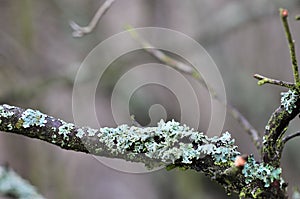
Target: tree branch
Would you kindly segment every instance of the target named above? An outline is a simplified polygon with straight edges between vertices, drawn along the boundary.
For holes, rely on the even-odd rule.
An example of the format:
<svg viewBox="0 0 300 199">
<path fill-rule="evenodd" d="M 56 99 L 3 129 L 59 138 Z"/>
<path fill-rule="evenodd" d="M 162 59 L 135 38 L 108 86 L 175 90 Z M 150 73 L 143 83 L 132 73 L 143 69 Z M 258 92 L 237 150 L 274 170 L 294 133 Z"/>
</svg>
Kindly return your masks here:
<svg viewBox="0 0 300 199">
<path fill-rule="evenodd" d="M 237 120 L 248 134 L 249 134 L 254 144 L 259 151 L 261 148 L 261 139 L 258 132 L 250 123 L 234 106 L 227 102 L 226 104 L 220 99 L 214 89 L 212 88 L 208 85 L 206 83 L 201 76 L 193 67 L 173 58 L 169 56 L 162 51 L 158 49 L 157 49 L 148 42 L 137 33 L 132 27 L 128 27 L 125 29 L 127 29 L 134 39 L 136 39 L 141 45 L 145 51 L 161 62 L 166 64 L 172 67 L 181 72 L 191 76 L 196 79 L 199 83 L 208 89 L 211 93 L 212 97 L 220 102 L 226 106 L 233 118 Z"/>
<path fill-rule="evenodd" d="M 287 136 L 283 138 L 283 143 L 285 144 L 290 140 L 298 136 L 300 136 L 300 131 L 299 131 L 295 133 Z"/>
<path fill-rule="evenodd" d="M 203 134 L 195 131 L 186 126 L 174 121 L 164 122 L 159 122 L 157 127 L 140 127 L 121 125 L 115 128 L 110 128 L 106 127 L 98 129 L 92 129 L 88 127 L 78 127 L 75 125 L 42 113 L 36 110 L 28 109 L 25 110 L 21 108 L 7 105 L 0 105 L 0 130 L 9 133 L 19 134 L 25 136 L 42 140 L 68 150 L 72 150 L 102 156 L 113 158 L 120 158 L 130 161 L 143 163 L 149 168 L 164 166 L 169 169 L 178 167 L 200 171 L 222 185 L 228 193 L 240 193 L 244 197 L 253 197 L 258 195 L 262 197 L 270 196 L 272 198 L 285 198 L 285 184 L 280 176 L 281 174 L 281 169 L 260 163 L 258 163 L 251 157 L 242 165 L 233 163 L 239 154 L 232 138 L 228 132 L 219 137 L 214 137 L 210 138 Z M 266 169 L 266 173 L 257 175 L 259 169 Z M 278 184 L 275 186 L 269 186 L 274 183 Z"/>
<path fill-rule="evenodd" d="M 8 196 L 19 199 L 45 199 L 44 197 L 37 193 L 36 189 L 30 184 L 25 180 L 23 179 L 16 173 L 11 169 L 3 166 L 0 166 L 0 193 L 3 195 Z"/>
<path fill-rule="evenodd" d="M 266 126 L 265 130 L 265 134 L 263 138 L 263 149 L 262 147 L 263 154 L 263 158 L 264 162 L 270 164 L 275 167 L 279 167 L 282 150 L 283 150 L 284 142 L 282 138 L 288 127 L 290 121 L 294 119 L 300 112 L 300 99 L 298 95 L 294 95 L 294 100 L 291 95 L 287 97 L 288 101 L 282 98 L 281 106 L 277 108 L 270 118 Z M 292 92 L 287 92 L 288 94 Z"/>
<path fill-rule="evenodd" d="M 106 0 L 99 8 L 94 16 L 88 25 L 83 27 L 78 25 L 78 24 L 73 21 L 70 22 L 70 25 L 73 30 L 73 34 L 72 32 L 73 37 L 81 37 L 85 35 L 86 34 L 88 34 L 94 30 L 92 29 L 94 29 L 101 18 L 111 6 L 114 2 L 116 0 Z"/>
<path fill-rule="evenodd" d="M 273 79 L 266 77 L 263 76 L 258 74 L 255 74 L 254 77 L 255 78 L 259 80 L 258 83 L 259 86 L 263 85 L 267 83 L 275 85 L 277 85 L 291 89 L 295 87 L 296 86 L 292 83 L 279 80 Z"/>
<path fill-rule="evenodd" d="M 281 102 L 281 106 L 275 110 L 268 122 L 268 123 L 265 129 L 265 134 L 263 138 L 263 146 L 262 150 L 263 154 L 263 161 L 275 167 L 280 167 L 280 162 L 281 156 L 284 145 L 290 139 L 289 137 L 283 138 L 284 135 L 288 127 L 290 121 L 294 119 L 300 112 L 300 103 L 299 90 L 300 86 L 298 68 L 295 50 L 294 41 L 292 37 L 287 19 L 288 15 L 288 11 L 285 9 L 279 9 L 280 15 L 289 45 L 291 61 L 294 75 L 294 79 L 295 83 L 293 85 L 289 83 L 287 84 L 283 84 L 280 82 L 274 83 L 279 80 L 272 80 L 264 78 L 263 81 L 268 83 L 272 82 L 274 84 L 280 84 L 291 89 L 288 92 L 282 93 Z"/>
<path fill-rule="evenodd" d="M 288 11 L 285 9 L 280 9 L 280 15 L 283 25 L 285 32 L 286 37 L 289 45 L 291 61 L 292 62 L 292 66 L 294 77 L 294 81 L 297 86 L 300 86 L 300 82 L 298 68 L 297 59 L 295 49 L 295 42 L 292 37 L 292 34 L 291 34 L 288 22 Z"/>
</svg>

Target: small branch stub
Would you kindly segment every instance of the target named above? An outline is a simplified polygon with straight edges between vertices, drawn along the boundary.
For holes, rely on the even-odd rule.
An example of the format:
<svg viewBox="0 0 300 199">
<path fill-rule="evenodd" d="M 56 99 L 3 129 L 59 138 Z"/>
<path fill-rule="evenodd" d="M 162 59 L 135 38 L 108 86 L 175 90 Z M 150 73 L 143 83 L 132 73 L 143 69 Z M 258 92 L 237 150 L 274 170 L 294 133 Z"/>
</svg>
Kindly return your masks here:
<svg viewBox="0 0 300 199">
<path fill-rule="evenodd" d="M 269 84 L 277 85 L 280 86 L 285 87 L 291 89 L 295 87 L 293 83 L 283 81 L 269 78 L 258 74 L 255 74 L 253 77 L 259 80 L 258 83 L 259 86 L 261 86 L 268 83 Z"/>
</svg>

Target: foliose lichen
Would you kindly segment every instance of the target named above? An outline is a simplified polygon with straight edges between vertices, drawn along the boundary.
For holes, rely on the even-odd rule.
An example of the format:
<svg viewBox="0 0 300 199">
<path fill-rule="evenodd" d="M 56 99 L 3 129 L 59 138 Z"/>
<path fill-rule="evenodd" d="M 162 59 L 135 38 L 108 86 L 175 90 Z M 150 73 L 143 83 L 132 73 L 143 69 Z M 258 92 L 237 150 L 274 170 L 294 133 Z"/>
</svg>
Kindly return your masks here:
<svg viewBox="0 0 300 199">
<path fill-rule="evenodd" d="M 10 117 L 14 115 L 14 112 L 4 109 L 5 106 L 9 106 L 7 105 L 2 105 L 4 106 L 0 106 L 0 116 L 6 118 Z"/>
<path fill-rule="evenodd" d="M 105 127 L 100 129 L 100 134 L 96 135 L 99 137 L 99 141 L 106 144 L 107 148 L 114 154 L 127 154 L 127 158 L 134 154 L 143 154 L 151 159 L 155 159 L 167 164 L 174 163 L 179 160 L 185 164 L 189 164 L 198 159 L 208 155 L 212 157 L 216 164 L 225 164 L 233 161 L 239 153 L 236 146 L 233 145 L 234 141 L 228 132 L 224 133 L 221 137 L 217 137 L 209 138 L 202 133 L 197 132 L 185 125 L 181 125 L 177 122 L 173 120 L 171 121 L 165 122 L 161 120 L 156 127 L 149 127 L 141 128 L 133 126 L 129 127 L 128 125 L 121 125 L 116 128 L 111 128 Z"/>
<path fill-rule="evenodd" d="M 275 168 L 269 165 L 262 163 L 257 163 L 253 157 L 254 156 L 249 156 L 247 162 L 244 166 L 242 173 L 245 177 L 245 183 L 248 184 L 255 180 L 259 180 L 263 182 L 264 183 L 264 187 L 270 187 L 270 186 L 275 180 L 279 180 L 281 186 L 284 182 L 282 178 L 280 177 L 281 175 L 281 168 Z"/>
<path fill-rule="evenodd" d="M 75 125 L 71 123 L 67 123 L 63 121 L 62 120 L 62 125 L 60 126 L 58 130 L 59 130 L 58 133 L 59 135 L 63 135 L 63 139 L 68 140 L 69 140 L 69 138 L 68 134 L 70 134 L 73 129 L 74 131 Z"/>
<path fill-rule="evenodd" d="M 99 131 L 88 127 L 87 126 L 87 130 L 88 136 L 95 136 L 95 134 Z"/>
<path fill-rule="evenodd" d="M 281 99 L 281 106 L 283 106 L 288 113 L 292 113 L 293 109 L 297 107 L 295 103 L 296 103 L 299 97 L 299 95 L 295 92 L 297 91 L 289 90 L 286 92 L 282 92 L 281 95 L 282 96 Z"/>
<path fill-rule="evenodd" d="M 79 138 L 82 138 L 85 134 L 84 130 L 80 128 L 77 130 L 76 136 Z"/>
<path fill-rule="evenodd" d="M 47 122 L 46 117 L 47 119 L 47 115 L 44 114 L 37 110 L 27 109 L 22 114 L 21 119 L 20 117 L 19 121 L 22 125 L 22 127 L 27 128 L 31 126 L 41 126 L 39 127 L 45 126 L 45 125 Z"/>
</svg>

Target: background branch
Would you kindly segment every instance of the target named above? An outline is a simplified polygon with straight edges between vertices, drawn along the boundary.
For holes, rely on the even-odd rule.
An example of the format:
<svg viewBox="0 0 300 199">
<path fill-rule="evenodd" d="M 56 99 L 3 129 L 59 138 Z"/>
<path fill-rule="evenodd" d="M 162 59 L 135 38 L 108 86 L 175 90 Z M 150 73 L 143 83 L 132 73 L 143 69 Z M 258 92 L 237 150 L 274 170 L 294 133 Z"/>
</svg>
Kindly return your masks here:
<svg viewBox="0 0 300 199">
<path fill-rule="evenodd" d="M 70 22 L 70 25 L 73 30 L 73 34 L 72 32 L 73 37 L 81 37 L 85 35 L 86 34 L 88 34 L 94 30 L 92 29 L 94 29 L 101 18 L 111 6 L 114 2 L 116 0 L 106 0 L 99 8 L 94 16 L 88 25 L 83 27 L 78 25 L 78 24 L 73 21 Z"/>
<path fill-rule="evenodd" d="M 21 177 L 10 168 L 4 166 L 0 166 L 0 192 L 2 195 L 11 197 L 19 199 L 45 199 L 44 197 L 37 193 L 36 189 L 28 182 Z"/>
<path fill-rule="evenodd" d="M 290 140 L 298 136 L 300 136 L 300 131 L 299 131 L 295 133 L 294 133 L 283 138 L 283 142 L 284 144 Z"/>
<path fill-rule="evenodd" d="M 217 100 L 221 103 L 226 106 L 233 118 L 237 120 L 248 134 L 249 134 L 254 144 L 259 151 L 261 147 L 261 139 L 258 132 L 250 123 L 234 106 L 229 103 L 224 104 L 223 100 L 220 99 L 214 89 L 212 88 L 208 85 L 206 83 L 201 76 L 193 67 L 173 58 L 169 56 L 162 51 L 158 49 L 157 49 L 148 42 L 143 38 L 141 38 L 138 34 L 132 27 L 128 26 L 126 28 L 130 33 L 134 39 L 135 39 L 142 45 L 143 49 L 154 57 L 161 62 L 166 64 L 176 69 L 181 72 L 189 75 L 196 79 L 198 82 L 210 91 L 213 98 Z"/>
</svg>

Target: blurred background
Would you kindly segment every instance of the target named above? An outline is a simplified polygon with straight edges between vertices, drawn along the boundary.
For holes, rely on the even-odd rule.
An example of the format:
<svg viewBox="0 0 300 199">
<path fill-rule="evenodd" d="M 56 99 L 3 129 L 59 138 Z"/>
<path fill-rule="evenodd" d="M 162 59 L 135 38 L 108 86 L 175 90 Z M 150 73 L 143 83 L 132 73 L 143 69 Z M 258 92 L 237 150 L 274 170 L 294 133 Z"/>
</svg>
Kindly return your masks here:
<svg viewBox="0 0 300 199">
<path fill-rule="evenodd" d="M 299 49 L 300 37 L 300 23 L 293 20 L 294 15 L 300 14 L 300 2 L 296 0 L 283 1 L 277 0 L 192 0 L 188 1 L 174 0 L 132 0 L 128 1 L 116 0 L 92 33 L 81 38 L 74 38 L 68 21 L 73 20 L 81 25 L 86 25 L 104 0 L 55 0 L 51 1 L 41 0 L 0 0 L 0 102 L 18 106 L 34 108 L 53 116 L 72 122 L 72 93 L 74 80 L 81 63 L 91 50 L 102 41 L 117 33 L 124 31 L 124 27 L 129 24 L 135 27 L 162 27 L 182 32 L 199 42 L 208 52 L 220 70 L 226 88 L 227 100 L 241 111 L 258 130 L 262 133 L 270 115 L 280 105 L 280 94 L 284 89 L 274 86 L 267 85 L 260 87 L 252 76 L 256 73 L 282 80 L 293 81 L 292 73 L 287 43 L 278 13 L 280 7 L 288 8 L 290 15 L 290 23 L 296 44 L 296 48 Z M 227 198 L 223 189 L 200 173 L 176 170 L 168 172 L 163 169 L 148 173 L 136 174 L 117 171 L 106 166 L 89 155 L 64 150 L 46 143 L 20 136 L 0 133 L 0 164 L 8 164 L 22 176 L 30 181 L 46 198 L 101 199 L 154 199 L 171 198 L 175 199 L 218 198 Z M 152 85 L 139 88 L 132 96 L 129 106 L 130 113 L 135 115 L 137 121 L 143 125 L 147 125 L 158 122 L 160 118 L 169 119 L 181 117 L 177 99 L 168 89 Z M 110 104 L 112 92 L 117 81 L 125 72 L 142 63 L 160 62 L 142 50 L 124 55 L 116 60 L 105 72 L 95 97 L 98 119 L 102 126 L 116 127 Z M 283 176 L 289 184 L 290 194 L 294 186 L 300 183 L 300 168 L 299 139 L 295 138 L 287 144 L 282 158 Z M 251 143 L 250 138 L 235 120 L 228 113 L 223 130 L 230 131 L 242 153 L 252 153 L 258 158 L 258 153 Z M 192 77 L 185 77 L 196 86 L 199 102 L 197 109 L 201 109 L 201 119 L 198 130 L 205 132 L 210 116 L 208 95 L 204 87 L 194 83 Z M 292 133 L 300 129 L 299 117 L 290 124 L 287 134 Z M 154 103 L 162 105 L 153 107 Z M 149 116 L 150 107 L 153 113 Z M 229 198 L 238 198 L 234 195 Z"/>
</svg>

